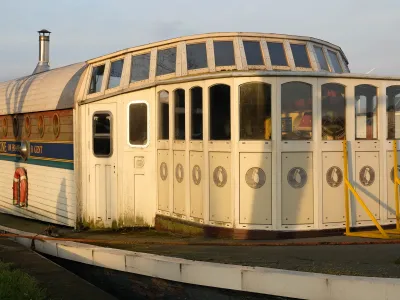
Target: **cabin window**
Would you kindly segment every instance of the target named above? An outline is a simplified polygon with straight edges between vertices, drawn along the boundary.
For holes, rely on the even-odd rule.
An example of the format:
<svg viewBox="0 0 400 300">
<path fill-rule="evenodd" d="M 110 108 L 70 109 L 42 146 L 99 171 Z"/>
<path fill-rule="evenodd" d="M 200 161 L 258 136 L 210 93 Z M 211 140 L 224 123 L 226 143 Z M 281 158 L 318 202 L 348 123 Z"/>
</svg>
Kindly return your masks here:
<svg viewBox="0 0 400 300">
<path fill-rule="evenodd" d="M 231 140 L 231 111 L 230 86 L 222 84 L 218 84 L 210 88 L 210 140 Z"/>
<path fill-rule="evenodd" d="M 290 44 L 295 64 L 296 67 L 307 68 L 311 68 L 309 58 L 307 52 L 306 46 L 302 44 Z"/>
<path fill-rule="evenodd" d="M 388 134 L 387 138 L 392 140 L 395 139 L 400 139 L 400 86 L 391 86 L 386 89 L 387 105 L 387 118 Z"/>
<path fill-rule="evenodd" d="M 159 93 L 159 140 L 168 140 L 169 138 L 169 93 L 166 91 L 162 91 L 160 92 Z"/>
<path fill-rule="evenodd" d="M 281 85 L 281 128 L 282 140 L 312 140 L 312 86 L 309 84 L 301 82 L 289 82 Z"/>
<path fill-rule="evenodd" d="M 377 113 L 377 88 L 373 86 L 364 84 L 365 85 L 359 85 L 355 87 L 355 114 L 356 122 L 356 139 L 361 139 L 372 140 L 378 138 Z"/>
<path fill-rule="evenodd" d="M 13 134 L 15 138 L 17 138 L 19 134 L 19 122 L 18 117 L 19 116 L 15 115 L 13 117 Z"/>
<path fill-rule="evenodd" d="M 201 87 L 194 87 L 190 90 L 191 106 L 191 139 L 194 140 L 202 140 L 203 138 L 203 91 Z"/>
<path fill-rule="evenodd" d="M 131 75 L 130 82 L 136 82 L 149 79 L 150 61 L 150 53 L 145 53 L 147 54 L 135 55 L 137 56 L 132 56 L 131 67 Z"/>
<path fill-rule="evenodd" d="M 267 44 L 269 53 L 271 60 L 271 64 L 275 66 L 287 66 L 288 64 L 284 48 L 282 43 L 268 42 Z"/>
<path fill-rule="evenodd" d="M 38 132 L 40 137 L 43 137 L 44 136 L 45 128 L 44 116 L 42 115 L 40 115 L 38 119 Z"/>
<path fill-rule="evenodd" d="M 214 51 L 215 63 L 216 67 L 228 66 L 232 66 L 235 65 L 234 49 L 232 41 L 214 41 Z"/>
<path fill-rule="evenodd" d="M 7 117 L 4 117 L 2 120 L 2 125 L 3 137 L 7 137 L 8 131 L 8 121 Z"/>
<path fill-rule="evenodd" d="M 108 89 L 114 88 L 119 86 L 121 80 L 123 67 L 124 61 L 123 59 L 119 59 L 121 60 L 114 61 L 111 63 L 109 79 L 108 84 Z"/>
<path fill-rule="evenodd" d="M 207 59 L 206 44 L 204 43 L 200 43 L 196 44 L 186 45 L 187 61 L 187 69 L 190 70 L 205 68 L 207 68 Z"/>
<path fill-rule="evenodd" d="M 112 129 L 111 114 L 106 112 L 98 112 L 93 115 L 93 151 L 95 156 L 100 157 L 109 157 L 112 155 L 111 136 Z"/>
<path fill-rule="evenodd" d="M 30 136 L 31 132 L 31 120 L 30 116 L 25 116 L 24 124 L 25 126 L 25 134 L 28 138 Z"/>
<path fill-rule="evenodd" d="M 272 131 L 271 114 L 271 85 L 264 83 L 257 83 L 247 83 L 240 86 L 240 140 L 270 140 Z"/>
<path fill-rule="evenodd" d="M 105 64 L 93 67 L 92 72 L 90 85 L 89 90 L 89 94 L 96 93 L 101 91 L 102 83 L 104 74 Z"/>
<path fill-rule="evenodd" d="M 178 89 L 174 91 L 174 117 L 175 115 L 174 124 L 175 140 L 185 140 L 185 90 L 181 89 Z"/>
<path fill-rule="evenodd" d="M 345 92 L 345 87 L 339 84 L 330 83 L 322 85 L 321 97 L 322 101 L 322 140 L 345 140 L 346 134 L 346 117 L 345 113 L 346 109 Z"/>
<path fill-rule="evenodd" d="M 147 103 L 143 102 L 133 102 L 129 104 L 129 142 L 131 146 L 144 146 L 148 144 L 148 107 Z"/>
<path fill-rule="evenodd" d="M 170 49 L 158 50 L 157 55 L 157 61 L 156 76 L 159 76 L 168 74 L 175 73 L 176 63 L 176 48 L 168 48 Z"/>
<path fill-rule="evenodd" d="M 338 73 L 342 73 L 343 71 L 343 70 L 340 64 L 338 57 L 336 53 L 330 50 L 328 50 L 328 53 L 330 60 L 331 61 L 334 72 Z"/>
<path fill-rule="evenodd" d="M 264 62 L 261 50 L 260 43 L 257 41 L 243 41 L 243 44 L 245 52 L 247 63 L 247 65 L 264 65 Z"/>
<path fill-rule="evenodd" d="M 318 46 L 314 46 L 314 49 L 319 63 L 320 67 L 321 70 L 330 71 L 325 55 L 323 51 L 323 48 Z"/>
<path fill-rule="evenodd" d="M 60 133 L 60 118 L 58 114 L 57 113 L 53 115 L 53 133 L 55 138 L 59 138 L 58 137 Z"/>
</svg>

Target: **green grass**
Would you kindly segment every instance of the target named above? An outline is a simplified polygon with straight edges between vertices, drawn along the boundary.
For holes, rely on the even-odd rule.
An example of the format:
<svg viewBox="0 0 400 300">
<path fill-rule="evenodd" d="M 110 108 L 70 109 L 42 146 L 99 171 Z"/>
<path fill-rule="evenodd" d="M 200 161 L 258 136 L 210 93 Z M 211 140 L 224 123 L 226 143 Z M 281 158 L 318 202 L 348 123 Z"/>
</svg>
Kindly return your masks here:
<svg viewBox="0 0 400 300">
<path fill-rule="evenodd" d="M 45 291 L 39 287 L 37 282 L 34 278 L 18 269 L 14 269 L 11 264 L 4 263 L 0 261 L 0 299 L 3 300 L 21 300 L 25 299 L 36 300 L 43 300 L 47 299 Z"/>
</svg>

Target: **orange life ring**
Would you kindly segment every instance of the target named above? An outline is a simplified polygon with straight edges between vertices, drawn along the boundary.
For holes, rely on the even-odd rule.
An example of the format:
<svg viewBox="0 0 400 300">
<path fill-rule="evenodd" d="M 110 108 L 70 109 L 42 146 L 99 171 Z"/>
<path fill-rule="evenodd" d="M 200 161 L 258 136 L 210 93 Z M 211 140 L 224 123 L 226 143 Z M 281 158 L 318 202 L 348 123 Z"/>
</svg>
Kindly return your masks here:
<svg viewBox="0 0 400 300">
<path fill-rule="evenodd" d="M 15 171 L 13 181 L 13 204 L 17 206 L 24 207 L 26 206 L 26 201 L 28 193 L 28 186 L 26 172 L 24 168 L 17 168 Z"/>
</svg>

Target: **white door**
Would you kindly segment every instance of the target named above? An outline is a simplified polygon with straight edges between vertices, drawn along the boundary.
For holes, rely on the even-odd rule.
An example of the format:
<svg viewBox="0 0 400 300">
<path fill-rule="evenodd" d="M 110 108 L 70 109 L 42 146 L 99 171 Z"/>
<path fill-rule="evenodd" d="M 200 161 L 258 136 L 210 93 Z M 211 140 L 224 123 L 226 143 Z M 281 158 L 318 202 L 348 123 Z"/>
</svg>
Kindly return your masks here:
<svg viewBox="0 0 400 300">
<path fill-rule="evenodd" d="M 89 198 L 92 214 L 94 214 L 94 220 L 97 226 L 101 226 L 110 227 L 116 214 L 117 192 L 117 137 L 116 133 L 117 119 L 117 111 L 115 102 L 110 104 L 97 104 L 89 105 L 89 117 L 87 125 L 89 152 L 88 162 L 89 170 L 88 182 Z"/>
</svg>

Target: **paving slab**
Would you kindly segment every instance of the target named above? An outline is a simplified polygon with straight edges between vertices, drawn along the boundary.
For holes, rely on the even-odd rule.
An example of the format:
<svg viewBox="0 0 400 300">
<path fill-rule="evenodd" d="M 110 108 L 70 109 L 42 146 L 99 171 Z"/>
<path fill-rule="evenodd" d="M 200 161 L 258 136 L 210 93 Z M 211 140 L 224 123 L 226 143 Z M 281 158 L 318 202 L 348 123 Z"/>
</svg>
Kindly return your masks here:
<svg viewBox="0 0 400 300">
<path fill-rule="evenodd" d="M 33 277 L 37 280 L 40 287 L 45 289 L 49 299 L 56 300 L 85 300 L 89 299 L 104 300 L 115 300 L 115 298 L 72 273 L 37 253 L 21 245 L 14 241 L 3 238 L 0 241 L 0 260 L 6 263 L 12 263 L 13 267 L 17 268 Z"/>
</svg>

